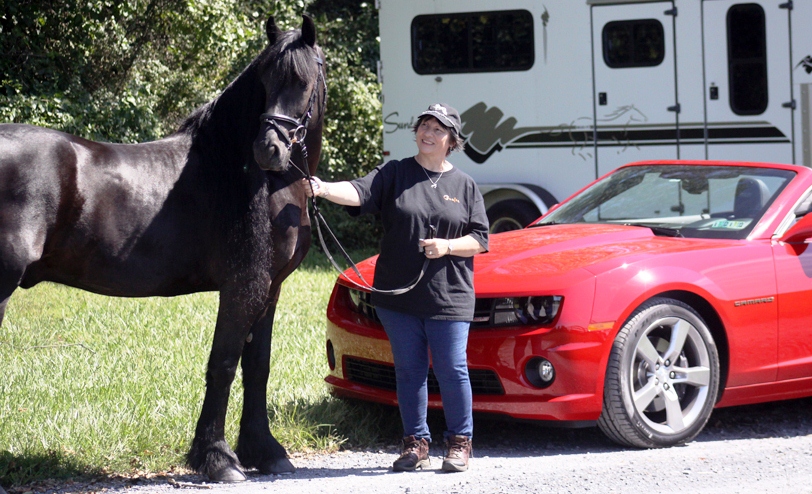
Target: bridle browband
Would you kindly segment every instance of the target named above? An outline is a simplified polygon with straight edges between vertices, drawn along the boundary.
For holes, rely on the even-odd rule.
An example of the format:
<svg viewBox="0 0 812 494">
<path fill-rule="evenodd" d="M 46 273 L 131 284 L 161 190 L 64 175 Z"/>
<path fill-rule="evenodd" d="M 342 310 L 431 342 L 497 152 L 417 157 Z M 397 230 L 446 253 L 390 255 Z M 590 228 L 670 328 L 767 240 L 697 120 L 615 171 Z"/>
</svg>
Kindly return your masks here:
<svg viewBox="0 0 812 494">
<path fill-rule="evenodd" d="M 425 259 L 420 272 L 414 281 L 405 287 L 391 290 L 383 290 L 373 287 L 365 278 L 330 228 L 317 205 L 315 192 L 310 198 L 321 248 L 335 270 L 349 283 L 357 287 L 381 294 L 398 295 L 405 293 L 413 289 L 424 276 L 429 262 L 429 258 Z M 323 119 L 326 104 L 327 88 L 325 79 L 323 75 L 323 61 L 320 57 L 314 56 L 319 68 L 317 80 L 310 97 L 307 109 L 300 119 L 296 119 L 287 115 L 265 113 L 261 115 L 261 121 L 272 125 L 279 135 L 285 140 L 288 152 L 295 145 L 299 145 L 302 157 L 302 167 L 296 166 L 292 159 L 292 155 L 289 155 L 289 163 L 307 179 L 313 193 L 312 177 L 308 163 L 307 147 L 304 141 L 307 134 L 307 127 L 312 117 L 312 110 L 315 102 L 318 80 L 322 82 L 323 94 L 320 115 Z M 346 276 L 329 251 L 322 232 L 322 223 L 328 232 L 345 259 L 363 284 L 360 284 Z M 289 130 L 280 124 L 279 121 L 294 125 L 293 129 Z M 434 226 L 430 226 L 430 238 L 434 237 Z"/>
</svg>

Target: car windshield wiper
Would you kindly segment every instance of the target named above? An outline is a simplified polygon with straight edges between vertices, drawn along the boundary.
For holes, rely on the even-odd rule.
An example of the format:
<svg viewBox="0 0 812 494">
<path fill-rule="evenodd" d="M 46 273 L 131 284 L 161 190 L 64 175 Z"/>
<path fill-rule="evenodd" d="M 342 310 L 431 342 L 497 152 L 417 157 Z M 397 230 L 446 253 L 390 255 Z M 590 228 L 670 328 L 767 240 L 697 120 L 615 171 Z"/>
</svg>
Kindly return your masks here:
<svg viewBox="0 0 812 494">
<path fill-rule="evenodd" d="M 648 228 L 657 236 L 680 237 L 684 237 L 679 229 L 659 226 L 649 225 L 638 223 L 624 223 L 625 226 L 634 226 Z"/>
</svg>

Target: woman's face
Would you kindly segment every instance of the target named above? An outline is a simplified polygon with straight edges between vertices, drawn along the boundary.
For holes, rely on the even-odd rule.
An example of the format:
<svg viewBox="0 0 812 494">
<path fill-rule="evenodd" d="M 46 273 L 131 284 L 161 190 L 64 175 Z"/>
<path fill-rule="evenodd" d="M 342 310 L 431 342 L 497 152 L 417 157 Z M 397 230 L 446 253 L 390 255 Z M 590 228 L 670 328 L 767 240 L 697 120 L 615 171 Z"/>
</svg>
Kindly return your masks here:
<svg viewBox="0 0 812 494">
<path fill-rule="evenodd" d="M 445 157 L 451 145 L 450 130 L 433 117 L 426 117 L 420 124 L 417 129 L 416 138 L 418 149 L 421 154 Z"/>
</svg>

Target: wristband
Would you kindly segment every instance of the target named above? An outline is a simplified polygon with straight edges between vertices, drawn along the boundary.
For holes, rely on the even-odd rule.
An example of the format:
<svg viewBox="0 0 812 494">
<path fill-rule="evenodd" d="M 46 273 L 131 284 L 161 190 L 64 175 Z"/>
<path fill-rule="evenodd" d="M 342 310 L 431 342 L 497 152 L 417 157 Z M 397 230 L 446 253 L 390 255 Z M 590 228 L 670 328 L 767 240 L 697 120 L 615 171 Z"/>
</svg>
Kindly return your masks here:
<svg viewBox="0 0 812 494">
<path fill-rule="evenodd" d="M 448 255 L 452 255 L 453 254 L 452 243 L 451 245 L 451 241 L 449 238 L 448 243 Z"/>
</svg>

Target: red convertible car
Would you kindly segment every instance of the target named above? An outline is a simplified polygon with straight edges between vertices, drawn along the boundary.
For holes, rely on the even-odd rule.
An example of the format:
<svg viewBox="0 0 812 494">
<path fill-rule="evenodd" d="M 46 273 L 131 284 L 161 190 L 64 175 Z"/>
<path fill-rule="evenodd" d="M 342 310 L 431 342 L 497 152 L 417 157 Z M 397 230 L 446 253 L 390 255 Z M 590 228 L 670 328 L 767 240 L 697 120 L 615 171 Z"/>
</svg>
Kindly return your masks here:
<svg viewBox="0 0 812 494">
<path fill-rule="evenodd" d="M 567 422 L 575 426 L 597 425 L 609 438 L 623 445 L 648 448 L 668 446 L 692 440 L 703 428 L 714 408 L 812 396 L 812 248 L 812 213 L 812 170 L 801 166 L 757 163 L 660 161 L 624 165 L 581 190 L 526 228 L 491 236 L 490 252 L 475 257 L 476 312 L 469 337 L 468 358 L 475 410 L 526 419 Z M 358 280 L 349 270 L 336 283 L 327 310 L 327 354 L 330 370 L 326 380 L 334 394 L 396 405 L 394 369 L 389 344 L 366 292 L 347 280 Z M 429 374 L 429 406 L 441 407 L 436 380 Z M 375 257 L 360 263 L 361 273 L 371 280 Z"/>
</svg>

